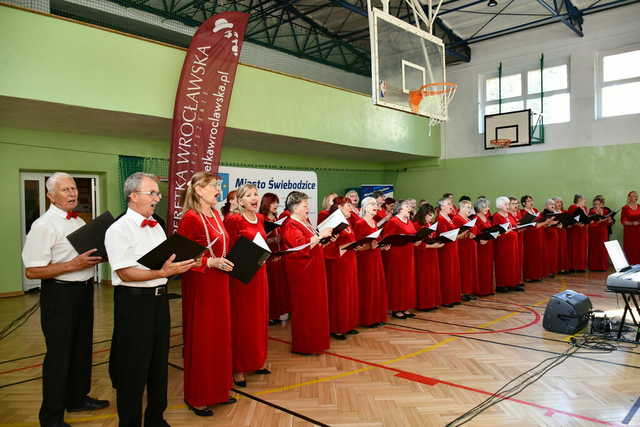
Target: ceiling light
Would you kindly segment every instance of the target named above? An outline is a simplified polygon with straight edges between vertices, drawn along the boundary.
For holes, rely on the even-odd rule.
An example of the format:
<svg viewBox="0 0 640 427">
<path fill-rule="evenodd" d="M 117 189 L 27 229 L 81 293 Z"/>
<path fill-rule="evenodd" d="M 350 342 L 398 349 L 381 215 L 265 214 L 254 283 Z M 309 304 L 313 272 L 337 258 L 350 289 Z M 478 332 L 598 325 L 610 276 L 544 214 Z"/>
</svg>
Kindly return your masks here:
<svg viewBox="0 0 640 427">
<path fill-rule="evenodd" d="M 497 1 L 495 0 L 489 0 L 487 4 L 488 7 L 494 7 L 498 5 Z"/>
</svg>

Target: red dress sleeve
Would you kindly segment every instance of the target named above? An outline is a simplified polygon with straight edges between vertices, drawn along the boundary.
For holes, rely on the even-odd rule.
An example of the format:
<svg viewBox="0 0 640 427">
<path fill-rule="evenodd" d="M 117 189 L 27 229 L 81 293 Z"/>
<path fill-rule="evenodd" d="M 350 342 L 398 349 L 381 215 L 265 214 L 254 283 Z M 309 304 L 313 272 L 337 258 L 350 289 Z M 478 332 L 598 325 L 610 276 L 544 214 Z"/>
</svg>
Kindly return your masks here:
<svg viewBox="0 0 640 427">
<path fill-rule="evenodd" d="M 191 240 L 204 246 L 207 246 L 206 236 L 204 232 L 204 226 L 199 215 L 191 210 L 189 210 L 183 214 L 178 227 L 177 233 Z M 203 272 L 207 269 L 207 260 L 211 257 L 209 251 L 205 251 L 202 257 L 202 261 L 200 265 L 191 269 L 192 271 Z"/>
</svg>

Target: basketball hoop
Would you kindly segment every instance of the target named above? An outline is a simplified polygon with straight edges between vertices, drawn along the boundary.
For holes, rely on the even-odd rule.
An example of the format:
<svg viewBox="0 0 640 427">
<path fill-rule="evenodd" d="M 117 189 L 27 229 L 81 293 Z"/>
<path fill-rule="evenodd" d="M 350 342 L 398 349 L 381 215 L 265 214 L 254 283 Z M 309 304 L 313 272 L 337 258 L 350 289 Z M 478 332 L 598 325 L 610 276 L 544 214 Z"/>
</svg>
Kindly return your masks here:
<svg viewBox="0 0 640 427">
<path fill-rule="evenodd" d="M 501 139 L 494 139 L 490 140 L 490 145 L 495 148 L 498 149 L 502 149 L 509 148 L 512 142 L 512 140 L 507 138 L 503 138 Z"/>
<path fill-rule="evenodd" d="M 439 125 L 447 120 L 440 117 L 434 117 L 439 113 L 444 113 L 446 118 L 448 106 L 454 97 L 458 86 L 456 83 L 444 82 L 425 84 L 417 90 L 409 92 L 408 98 L 408 102 L 413 112 L 418 113 L 420 109 L 420 105 L 424 97 L 433 97 L 434 102 L 430 103 L 438 110 L 433 112 L 427 110 L 425 113 L 429 118 L 429 136 L 431 136 L 431 130 L 434 125 Z"/>
</svg>

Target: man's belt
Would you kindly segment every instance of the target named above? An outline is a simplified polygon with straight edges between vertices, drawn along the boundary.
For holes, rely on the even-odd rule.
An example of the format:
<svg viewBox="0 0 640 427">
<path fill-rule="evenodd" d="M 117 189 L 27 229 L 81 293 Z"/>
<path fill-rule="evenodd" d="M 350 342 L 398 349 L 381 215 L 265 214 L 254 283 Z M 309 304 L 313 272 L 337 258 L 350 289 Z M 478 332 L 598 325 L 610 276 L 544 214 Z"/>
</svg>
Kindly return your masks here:
<svg viewBox="0 0 640 427">
<path fill-rule="evenodd" d="M 93 285 L 94 281 L 92 277 L 90 279 L 83 281 L 70 281 L 55 279 L 44 279 L 41 281 L 43 284 L 64 285 L 75 285 L 73 286 L 82 285 Z"/>
<path fill-rule="evenodd" d="M 142 295 L 161 296 L 167 294 L 167 286 L 163 285 L 155 287 L 135 287 L 119 285 L 116 287 L 116 291 L 131 295 Z"/>
</svg>

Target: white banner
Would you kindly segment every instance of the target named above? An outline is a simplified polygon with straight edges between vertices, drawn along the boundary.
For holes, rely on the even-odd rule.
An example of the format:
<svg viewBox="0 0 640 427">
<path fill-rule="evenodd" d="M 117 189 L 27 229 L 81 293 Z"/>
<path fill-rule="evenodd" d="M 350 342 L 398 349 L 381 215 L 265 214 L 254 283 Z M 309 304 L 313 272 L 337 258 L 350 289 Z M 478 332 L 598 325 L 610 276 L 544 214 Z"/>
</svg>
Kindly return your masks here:
<svg viewBox="0 0 640 427">
<path fill-rule="evenodd" d="M 279 215 L 285 208 L 285 203 L 287 195 L 293 191 L 301 191 L 309 196 L 309 217 L 314 226 L 317 218 L 317 176 L 315 172 L 311 171 L 279 170 L 258 169 L 220 166 L 218 172 L 222 180 L 222 191 L 219 202 L 218 207 L 222 207 L 229 192 L 245 184 L 249 183 L 254 185 L 258 188 L 258 192 L 261 197 L 266 193 L 275 193 L 278 197 L 280 202 L 278 213 Z"/>
</svg>

